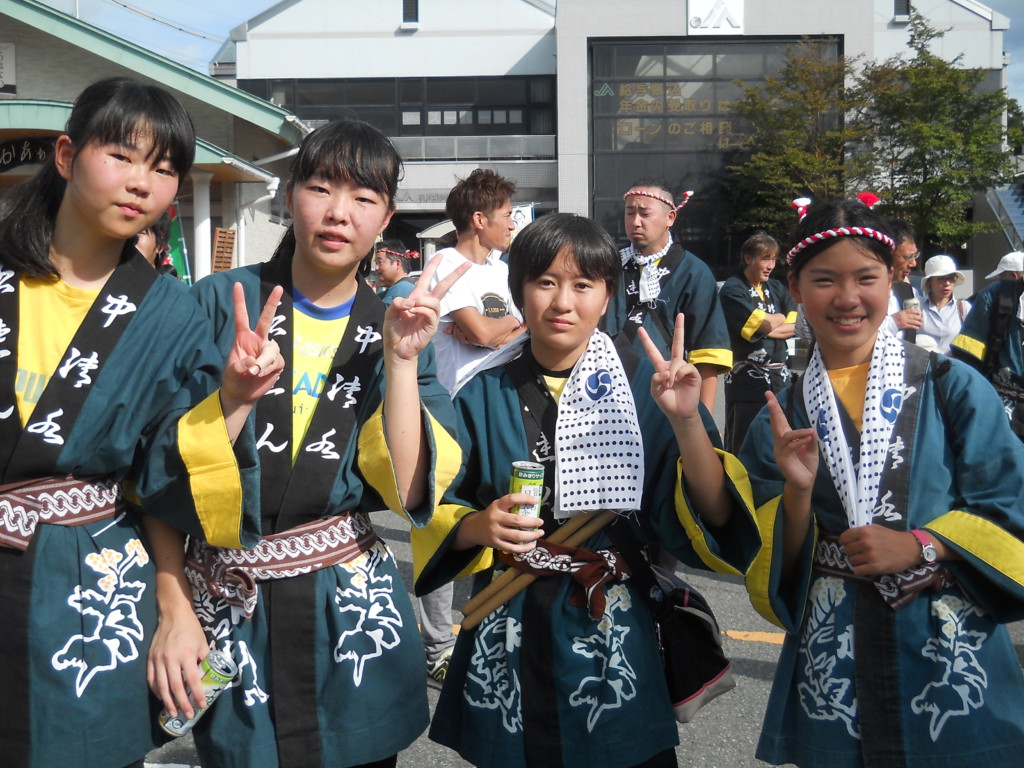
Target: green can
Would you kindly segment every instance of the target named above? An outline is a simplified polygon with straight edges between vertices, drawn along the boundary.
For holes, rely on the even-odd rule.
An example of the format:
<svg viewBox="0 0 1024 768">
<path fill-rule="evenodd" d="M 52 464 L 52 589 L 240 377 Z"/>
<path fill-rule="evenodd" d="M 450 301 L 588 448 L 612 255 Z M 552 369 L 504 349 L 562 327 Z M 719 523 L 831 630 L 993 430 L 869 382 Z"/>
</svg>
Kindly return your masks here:
<svg viewBox="0 0 1024 768">
<path fill-rule="evenodd" d="M 536 497 L 536 502 L 531 505 L 516 505 L 510 510 L 516 514 L 535 517 L 540 515 L 540 505 L 543 497 L 544 481 L 544 468 L 542 464 L 526 461 L 513 461 L 509 493 L 524 493 Z"/>
</svg>

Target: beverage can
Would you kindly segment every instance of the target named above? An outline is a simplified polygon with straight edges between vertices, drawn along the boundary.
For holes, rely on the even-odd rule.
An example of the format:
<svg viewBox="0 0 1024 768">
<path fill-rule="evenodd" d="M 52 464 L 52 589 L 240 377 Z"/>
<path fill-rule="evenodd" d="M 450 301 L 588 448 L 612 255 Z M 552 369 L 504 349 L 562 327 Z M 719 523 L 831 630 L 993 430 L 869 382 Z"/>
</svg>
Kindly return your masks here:
<svg viewBox="0 0 1024 768">
<path fill-rule="evenodd" d="M 201 709 L 196 706 L 194 697 L 189 695 L 196 713 L 188 720 L 180 710 L 177 716 L 171 717 L 165 708 L 159 715 L 159 723 L 166 732 L 174 736 L 180 736 L 186 734 L 213 703 L 220 694 L 234 679 L 237 674 L 237 666 L 228 655 L 212 649 L 200 663 L 201 679 L 206 700 L 206 708 Z"/>
<path fill-rule="evenodd" d="M 920 311 L 921 307 L 921 302 L 916 298 L 909 298 L 904 300 L 903 305 L 903 309 L 906 310 Z"/>
<path fill-rule="evenodd" d="M 509 493 L 524 493 L 535 497 L 536 503 L 529 505 L 516 505 L 510 511 L 520 515 L 537 517 L 540 513 L 540 505 L 543 496 L 544 480 L 544 466 L 538 463 L 526 461 L 513 461 Z"/>
</svg>

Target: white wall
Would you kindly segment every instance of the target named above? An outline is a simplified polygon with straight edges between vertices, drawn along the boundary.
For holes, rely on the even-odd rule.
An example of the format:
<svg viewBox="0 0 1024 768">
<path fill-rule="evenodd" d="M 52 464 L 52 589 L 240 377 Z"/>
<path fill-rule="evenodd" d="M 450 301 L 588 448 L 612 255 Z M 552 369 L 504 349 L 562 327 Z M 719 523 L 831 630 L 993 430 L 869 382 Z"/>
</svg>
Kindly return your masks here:
<svg viewBox="0 0 1024 768">
<path fill-rule="evenodd" d="M 402 29 L 402 0 L 304 0 L 280 3 L 231 33 L 237 41 L 237 75 L 238 79 L 289 78 L 492 76 L 511 74 L 551 74 L 556 70 L 554 15 L 525 0 L 423 0 L 420 4 L 420 20 L 415 29 Z"/>
</svg>

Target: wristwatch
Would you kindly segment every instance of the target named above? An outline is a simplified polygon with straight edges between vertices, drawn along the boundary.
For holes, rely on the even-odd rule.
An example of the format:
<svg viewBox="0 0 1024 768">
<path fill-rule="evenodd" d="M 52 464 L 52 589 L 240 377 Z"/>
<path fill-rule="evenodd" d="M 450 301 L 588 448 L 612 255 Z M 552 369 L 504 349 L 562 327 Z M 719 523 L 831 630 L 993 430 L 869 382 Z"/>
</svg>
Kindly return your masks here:
<svg viewBox="0 0 1024 768">
<path fill-rule="evenodd" d="M 938 555 L 936 548 L 928 536 L 922 530 L 915 529 L 910 531 L 920 544 L 921 546 L 922 557 L 925 563 L 929 564 L 937 561 Z"/>
</svg>

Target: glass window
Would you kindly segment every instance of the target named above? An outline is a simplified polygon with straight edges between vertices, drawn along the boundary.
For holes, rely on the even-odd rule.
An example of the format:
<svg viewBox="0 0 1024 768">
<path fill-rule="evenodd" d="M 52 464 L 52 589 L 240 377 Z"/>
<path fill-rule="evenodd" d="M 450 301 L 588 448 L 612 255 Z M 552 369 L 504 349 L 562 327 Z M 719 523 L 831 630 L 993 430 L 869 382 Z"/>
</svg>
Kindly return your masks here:
<svg viewBox="0 0 1024 768">
<path fill-rule="evenodd" d="M 352 106 L 365 105 L 396 105 L 395 80 L 391 79 L 377 80 L 371 79 L 347 80 L 344 102 Z"/>
<path fill-rule="evenodd" d="M 537 77 L 530 80 L 530 101 L 533 103 L 549 103 L 553 102 L 554 82 L 553 78 L 543 77 Z"/>
<path fill-rule="evenodd" d="M 403 0 L 402 9 L 403 7 L 403 23 L 415 23 L 419 21 L 418 8 L 418 0 Z"/>
<path fill-rule="evenodd" d="M 418 110 L 415 111 L 407 110 L 402 111 L 402 122 L 403 126 L 417 126 L 421 124 L 422 118 L 421 112 Z"/>
<path fill-rule="evenodd" d="M 299 107 L 306 106 L 332 106 L 346 103 L 342 81 L 318 79 L 316 80 L 298 80 L 295 85 L 296 91 L 295 105 Z"/>
<path fill-rule="evenodd" d="M 417 78 L 415 79 L 401 79 L 398 81 L 399 85 L 399 95 L 400 103 L 404 105 L 411 104 L 419 104 L 424 102 L 424 80 Z"/>
<path fill-rule="evenodd" d="M 475 100 L 475 81 L 471 78 L 436 78 L 426 80 L 426 97 L 428 103 L 438 105 L 472 104 Z"/>
<path fill-rule="evenodd" d="M 523 124 L 523 110 L 515 109 L 508 111 L 508 120 L 510 124 L 519 125 Z"/>
<path fill-rule="evenodd" d="M 477 83 L 477 91 L 476 104 L 520 104 L 525 105 L 527 101 L 527 83 L 525 78 L 481 78 Z"/>
<path fill-rule="evenodd" d="M 429 110 L 427 113 L 427 124 L 433 126 L 437 125 L 441 125 L 442 121 L 441 116 L 441 112 L 438 110 Z"/>
<path fill-rule="evenodd" d="M 490 110 L 479 110 L 477 113 L 477 120 L 480 125 L 491 125 L 492 113 Z"/>
</svg>

